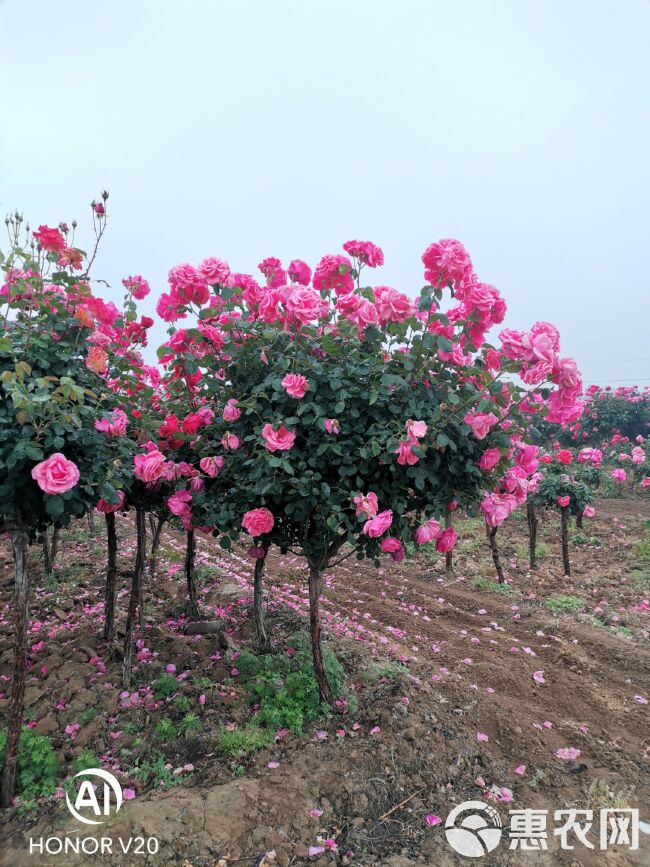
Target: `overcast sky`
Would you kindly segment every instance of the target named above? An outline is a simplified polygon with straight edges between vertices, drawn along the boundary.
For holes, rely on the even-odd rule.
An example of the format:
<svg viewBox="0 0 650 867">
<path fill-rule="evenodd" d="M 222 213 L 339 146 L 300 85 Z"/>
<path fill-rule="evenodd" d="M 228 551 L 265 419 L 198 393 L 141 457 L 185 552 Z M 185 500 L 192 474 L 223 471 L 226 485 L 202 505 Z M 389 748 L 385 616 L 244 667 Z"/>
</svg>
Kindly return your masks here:
<svg viewBox="0 0 650 867">
<path fill-rule="evenodd" d="M 139 272 L 151 281 L 154 297 L 164 290 L 170 266 L 214 255 L 226 258 L 235 270 L 252 271 L 264 256 L 302 257 L 312 264 L 353 236 L 381 244 L 387 259 L 376 280 L 415 295 L 423 283 L 421 253 L 432 240 L 457 236 L 468 248 L 480 277 L 500 288 L 509 305 L 508 326 L 523 329 L 538 320 L 552 321 L 561 330 L 563 354 L 576 356 L 587 383 L 650 384 L 649 204 L 650 6 L 648 0 L 219 0 L 46 0 L 0 0 L 1 71 L 0 212 L 19 207 L 34 225 L 76 219 L 89 230 L 89 202 L 103 186 L 110 190 L 110 222 L 94 275 L 112 283 L 111 297 L 119 303 L 122 276 Z"/>
</svg>

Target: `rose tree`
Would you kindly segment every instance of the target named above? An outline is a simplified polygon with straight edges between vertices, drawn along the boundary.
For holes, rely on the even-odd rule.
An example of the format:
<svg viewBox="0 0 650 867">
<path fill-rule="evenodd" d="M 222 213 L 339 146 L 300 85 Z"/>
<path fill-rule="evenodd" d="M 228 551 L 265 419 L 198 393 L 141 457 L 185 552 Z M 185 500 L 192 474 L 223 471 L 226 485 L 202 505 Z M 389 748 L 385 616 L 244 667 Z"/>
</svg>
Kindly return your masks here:
<svg viewBox="0 0 650 867">
<path fill-rule="evenodd" d="M 407 541 L 436 542 L 439 551 L 450 551 L 457 537 L 452 527 L 442 531 L 439 521 L 452 501 L 470 513 L 515 462 L 527 424 L 522 414 L 544 394 L 553 421 L 572 418 L 580 384 L 574 361 L 559 358 L 559 337 L 554 327 L 541 322 L 529 332 L 504 331 L 501 352 L 485 341 L 488 330 L 503 319 L 506 307 L 495 288 L 478 280 L 463 245 L 453 240 L 431 245 L 423 256 L 426 284 L 417 302 L 388 286 L 362 286 L 362 270 L 383 263 L 382 251 L 368 241 L 345 244 L 351 259 L 341 255 L 324 256 L 312 276 L 309 267 L 297 259 L 285 270 L 276 258 L 261 263 L 265 286 L 249 275 L 233 274 L 223 260 L 207 260 L 197 268 L 185 264 L 170 271 L 171 292 L 159 301 L 159 312 L 171 322 L 200 310 L 197 327 L 175 331 L 164 352 L 183 347 L 168 360 L 178 378 L 191 376 L 194 389 L 216 404 L 217 416 L 202 432 L 201 468 L 211 461 L 220 468 L 206 475 L 204 489 L 188 494 L 195 522 L 215 527 L 226 549 L 245 531 L 253 538 L 252 556 L 263 557 L 270 544 L 303 553 L 309 565 L 310 620 L 314 665 L 322 699 L 333 699 L 321 661 L 319 604 L 324 570 L 343 556 L 369 557 L 378 564 L 382 551 L 401 561 Z M 508 510 L 525 501 L 528 469 L 520 467 L 509 480 L 516 491 Z M 450 289 L 454 305 L 443 313 L 441 306 L 445 290 Z M 526 385 L 517 384 L 508 374 L 519 374 Z"/>
<path fill-rule="evenodd" d="M 27 641 L 29 587 L 27 548 L 35 533 L 53 525 L 60 528 L 94 508 L 99 497 L 115 502 L 124 472 L 96 423 L 105 411 L 111 410 L 113 396 L 102 378 L 108 367 L 109 354 L 93 339 L 98 322 L 117 322 L 118 310 L 92 294 L 89 282 L 74 273 L 82 268 L 83 252 L 67 244 L 67 228 L 56 229 L 40 226 L 30 250 L 21 228 L 22 219 L 18 216 L 9 221 L 12 249 L 1 259 L 6 281 L 0 291 L 5 306 L 3 331 L 0 337 L 0 528 L 11 535 L 16 571 L 15 660 L 0 804 L 8 807 L 14 792 L 18 745 L 23 713 Z"/>
</svg>

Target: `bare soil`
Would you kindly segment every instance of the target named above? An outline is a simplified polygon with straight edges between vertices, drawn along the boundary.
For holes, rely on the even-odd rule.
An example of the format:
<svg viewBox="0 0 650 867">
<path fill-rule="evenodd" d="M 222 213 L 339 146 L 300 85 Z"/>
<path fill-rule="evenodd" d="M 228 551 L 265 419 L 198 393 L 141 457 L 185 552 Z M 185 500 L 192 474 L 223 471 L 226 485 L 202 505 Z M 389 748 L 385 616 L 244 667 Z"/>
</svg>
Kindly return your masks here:
<svg viewBox="0 0 650 867">
<path fill-rule="evenodd" d="M 557 809 L 620 806 L 639 807 L 641 820 L 650 822 L 650 652 L 650 573 L 639 559 L 639 542 L 650 513 L 648 500 L 600 500 L 595 517 L 580 532 L 572 528 L 572 577 L 563 576 L 557 515 L 544 516 L 538 536 L 546 550 L 536 571 L 528 569 L 525 515 L 513 517 L 497 535 L 508 583 L 504 589 L 493 584 L 494 568 L 480 521 L 460 520 L 453 575 L 445 576 L 443 561 L 420 554 L 399 564 L 383 563 L 380 569 L 350 558 L 327 575 L 323 603 L 326 640 L 344 664 L 352 701 L 328 720 L 312 723 L 301 737 L 287 734 L 248 758 L 236 761 L 215 749 L 217 731 L 225 724 L 240 726 L 252 715 L 236 673 L 236 651 L 220 649 L 215 636 L 184 636 L 185 587 L 182 573 L 183 536 L 172 529 L 165 531 L 157 577 L 147 582 L 147 611 L 133 698 L 122 696 L 120 644 L 134 544 L 131 515 L 119 516 L 121 587 L 118 599 L 118 641 L 110 647 L 101 640 L 105 557 L 101 522 L 94 540 L 83 523 L 62 534 L 56 579 L 44 579 L 38 548 L 32 548 L 31 664 L 26 701 L 30 725 L 53 740 L 62 777 L 73 774 L 72 762 L 82 749 L 89 749 L 137 793 L 100 832 L 115 841 L 137 835 L 157 837 L 161 848 L 157 855 L 39 857 L 28 853 L 29 838 L 78 833 L 61 793 L 30 810 L 18 807 L 0 815 L 1 865 L 106 863 L 171 865 L 352 864 L 358 865 L 463 864 L 444 838 L 444 821 L 451 808 L 464 800 L 489 799 L 507 825 L 509 809 Z M 250 603 L 252 566 L 243 549 L 225 553 L 211 537 L 198 538 L 202 610 L 208 618 L 222 618 L 237 649 L 255 645 Z M 287 637 L 306 624 L 307 596 L 305 563 L 293 555 L 270 554 L 267 569 L 268 614 L 276 652 L 287 652 Z M 505 840 L 481 864 L 650 865 L 650 836 L 641 833 L 640 850 L 560 850 L 550 824 L 548 853 L 510 852 Z M 202 724 L 200 735 L 160 746 L 152 738 L 155 724 L 170 712 L 167 704 L 147 697 L 147 685 L 171 662 L 184 673 L 183 692 Z M 3 543 L 0 567 L 0 717 L 6 715 L 11 673 L 11 567 L 8 544 Z M 160 748 L 173 769 L 193 764 L 176 787 L 146 787 L 132 775 L 134 765 Z M 559 759 L 555 751 L 569 747 L 581 750 L 575 761 Z M 97 712 L 75 732 L 66 732 L 90 708 Z M 560 597 L 575 597 L 573 609 L 563 611 Z M 426 816 L 440 816 L 443 824 L 429 825 Z M 309 856 L 310 847 L 323 845 L 325 852 Z"/>
</svg>

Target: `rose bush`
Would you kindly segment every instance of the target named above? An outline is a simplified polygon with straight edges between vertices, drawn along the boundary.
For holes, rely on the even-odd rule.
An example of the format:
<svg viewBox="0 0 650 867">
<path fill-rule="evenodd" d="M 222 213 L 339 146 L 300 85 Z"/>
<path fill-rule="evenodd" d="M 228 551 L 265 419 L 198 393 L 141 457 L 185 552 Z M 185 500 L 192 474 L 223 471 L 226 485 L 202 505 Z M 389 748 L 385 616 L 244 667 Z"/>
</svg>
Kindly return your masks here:
<svg viewBox="0 0 650 867">
<path fill-rule="evenodd" d="M 278 259 L 265 259 L 260 266 L 265 281 L 232 272 L 224 263 L 212 283 L 203 266 L 180 265 L 170 272 L 170 291 L 160 306 L 170 323 L 195 314 L 195 324 L 175 330 L 159 353 L 172 379 L 185 381 L 194 398 L 214 404 L 215 416 L 200 432 L 200 460 L 221 458 L 223 468 L 214 476 L 205 471 L 203 489 L 191 493 L 192 520 L 214 528 L 224 548 L 238 540 L 243 527 L 256 528 L 262 548 L 275 543 L 283 550 L 298 549 L 308 560 L 313 654 L 322 696 L 332 700 L 322 666 L 318 604 L 323 571 L 347 544 L 346 556 L 369 557 L 377 563 L 382 552 L 401 560 L 406 543 L 434 532 L 441 550 L 450 551 L 456 538 L 454 529 L 432 530 L 453 505 L 472 514 L 496 489 L 502 499 L 499 514 L 523 502 L 536 462 L 524 439 L 530 413 L 545 414 L 556 422 L 568 422 L 579 416 L 580 381 L 573 360 L 560 357 L 558 330 L 542 322 L 528 332 L 503 331 L 501 350 L 486 341 L 489 330 L 504 319 L 505 303 L 495 288 L 478 280 L 466 251 L 458 241 L 442 241 L 429 247 L 423 256 L 427 284 L 416 301 L 389 287 L 363 285 L 362 272 L 384 259 L 376 245 L 354 241 L 348 245 L 354 256 L 326 255 L 316 267 L 311 285 L 307 270 L 284 269 Z M 267 509 L 274 521 L 257 524 L 249 515 Z M 453 304 L 443 312 L 443 296 L 449 290 Z"/>
<path fill-rule="evenodd" d="M 11 534 L 16 568 L 15 659 L 0 802 L 7 807 L 14 791 L 18 742 L 23 712 L 29 592 L 26 549 L 34 534 L 52 525 L 61 527 L 91 511 L 99 499 L 111 503 L 116 501 L 129 473 L 97 424 L 116 404 L 108 382 L 109 352 L 104 352 L 106 363 L 98 364 L 94 334 L 110 334 L 111 345 L 126 348 L 133 343 L 116 307 L 93 294 L 87 271 L 81 273 L 86 254 L 69 243 L 70 231 L 64 223 L 57 228 L 41 226 L 31 237 L 19 213 L 7 220 L 11 244 L 9 250 L 0 256 L 5 281 L 0 290 L 3 307 L 3 327 L 0 336 L 0 529 Z M 92 211 L 97 242 L 104 230 L 106 215 Z"/>
</svg>

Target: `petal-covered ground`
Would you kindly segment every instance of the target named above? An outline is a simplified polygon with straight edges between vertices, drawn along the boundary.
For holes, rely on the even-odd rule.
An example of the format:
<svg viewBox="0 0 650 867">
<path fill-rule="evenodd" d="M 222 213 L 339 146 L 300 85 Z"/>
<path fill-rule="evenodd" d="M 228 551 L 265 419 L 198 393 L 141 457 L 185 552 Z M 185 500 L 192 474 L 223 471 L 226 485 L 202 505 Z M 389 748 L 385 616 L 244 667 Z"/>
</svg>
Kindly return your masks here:
<svg viewBox="0 0 650 867">
<path fill-rule="evenodd" d="M 145 626 L 138 638 L 135 680 L 129 692 L 121 690 L 120 641 L 133 558 L 132 517 L 118 515 L 121 581 L 117 643 L 108 647 L 101 639 L 105 554 L 100 521 L 93 539 L 83 523 L 62 534 L 56 574 L 43 579 L 38 549 L 32 548 L 33 597 L 30 630 L 30 667 L 26 696 L 28 725 L 51 740 L 57 753 L 61 788 L 43 804 L 24 804 L 0 817 L 1 864 L 39 864 L 27 851 L 27 841 L 70 826 L 62 785 L 86 750 L 120 778 L 127 802 L 101 835 L 158 837 L 161 851 L 148 861 L 154 864 L 330 864 L 389 865 L 463 863 L 445 841 L 444 821 L 452 806 L 471 799 L 491 800 L 506 824 L 509 809 L 628 806 L 640 808 L 641 819 L 650 822 L 650 649 L 650 569 L 642 543 L 650 517 L 648 501 L 604 500 L 582 530 L 572 530 L 572 578 L 562 575 L 557 517 L 544 518 L 540 531 L 540 567 L 528 571 L 525 516 L 514 515 L 497 535 L 509 583 L 493 584 L 494 569 L 481 522 L 461 520 L 452 576 L 445 576 L 443 561 L 424 553 L 380 568 L 349 558 L 327 575 L 323 609 L 327 641 L 345 667 L 348 692 L 331 718 L 308 723 L 300 736 L 281 728 L 261 748 L 242 757 L 224 752 L 218 733 L 240 731 L 253 715 L 237 665 L 240 652 L 255 645 L 250 612 L 252 563 L 243 550 L 225 553 L 212 537 L 199 537 L 197 562 L 202 612 L 225 623 L 228 635 L 185 636 L 184 537 L 172 529 L 164 533 L 156 577 L 147 577 Z M 307 604 L 304 562 L 295 556 L 271 553 L 267 568 L 268 615 L 277 654 L 294 654 L 290 636 L 304 628 Z M 549 853 L 535 857 L 540 864 L 650 864 L 650 837 L 642 833 L 639 851 L 559 850 L 550 830 Z M 6 714 L 11 670 L 11 563 L 4 543 L 0 659 L 0 713 Z M 483 864 L 522 864 L 524 856 L 502 844 Z M 70 856 L 64 861 L 48 858 L 41 863 L 90 863 Z M 120 857 L 123 864 L 147 863 L 143 857 Z"/>
</svg>

